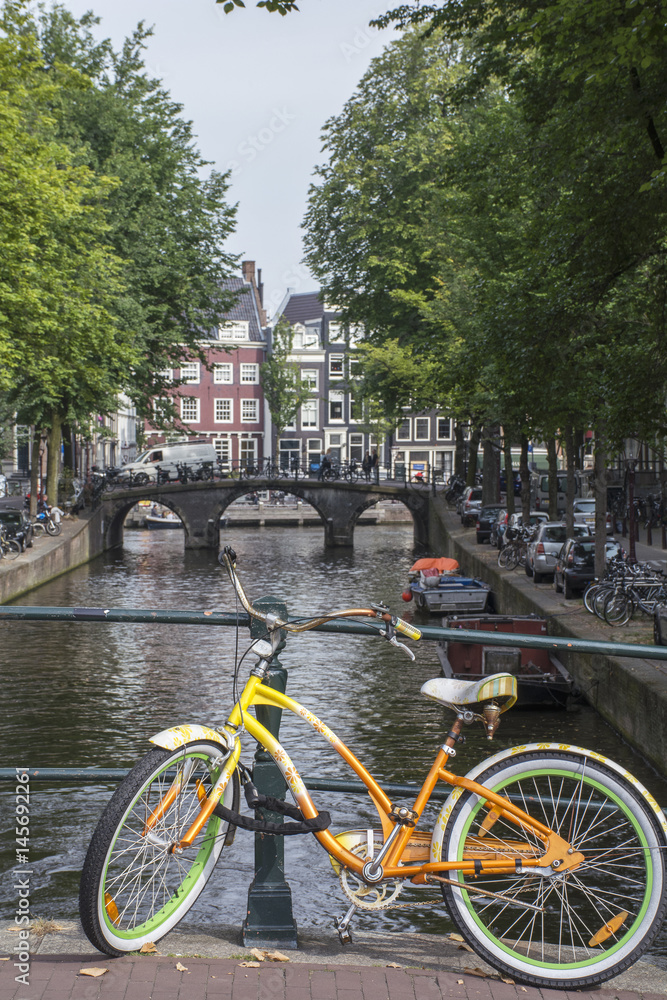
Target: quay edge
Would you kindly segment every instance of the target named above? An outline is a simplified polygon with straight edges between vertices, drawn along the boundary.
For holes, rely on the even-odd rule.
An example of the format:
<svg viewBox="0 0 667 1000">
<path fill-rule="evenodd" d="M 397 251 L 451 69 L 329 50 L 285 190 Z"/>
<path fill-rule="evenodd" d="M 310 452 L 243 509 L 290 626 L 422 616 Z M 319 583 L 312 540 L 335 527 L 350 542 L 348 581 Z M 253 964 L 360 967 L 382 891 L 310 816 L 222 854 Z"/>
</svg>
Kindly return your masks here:
<svg viewBox="0 0 667 1000">
<path fill-rule="evenodd" d="M 559 650 L 559 656 L 590 703 L 615 730 L 663 775 L 667 775 L 667 663 L 656 660 L 620 657 L 608 654 L 563 653 Z M 490 551 L 488 545 L 477 545 L 474 532 L 461 527 L 459 519 L 439 497 L 431 506 L 429 531 L 432 553 L 456 558 L 466 575 L 478 577 L 491 585 L 496 611 L 503 614 L 524 615 L 532 613 L 547 618 L 549 634 L 563 637 L 626 642 L 623 631 L 606 627 L 584 611 L 585 620 L 572 620 L 580 602 L 565 601 L 562 595 L 538 586 L 520 570 L 513 572 L 503 571 L 483 556 Z"/>
<path fill-rule="evenodd" d="M 104 549 L 104 528 L 102 510 L 83 515 L 77 520 L 66 520 L 62 522 L 62 534 L 56 537 L 46 536 L 39 539 L 16 560 L 11 562 L 4 560 L 0 563 L 0 604 L 4 604 L 60 576 L 100 555 Z"/>
</svg>

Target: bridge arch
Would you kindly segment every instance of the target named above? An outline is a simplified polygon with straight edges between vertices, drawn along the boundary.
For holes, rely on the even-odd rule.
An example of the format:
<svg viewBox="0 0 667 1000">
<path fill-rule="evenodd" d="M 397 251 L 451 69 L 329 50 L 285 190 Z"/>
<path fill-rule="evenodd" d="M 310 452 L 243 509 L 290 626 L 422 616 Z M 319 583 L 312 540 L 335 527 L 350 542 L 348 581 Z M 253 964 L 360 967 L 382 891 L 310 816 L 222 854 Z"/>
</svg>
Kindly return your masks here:
<svg viewBox="0 0 667 1000">
<path fill-rule="evenodd" d="M 106 548 L 122 544 L 124 519 L 130 509 L 141 499 L 159 502 L 175 512 L 183 522 L 186 548 L 219 550 L 220 544 L 220 519 L 233 501 L 254 491 L 277 490 L 297 496 L 314 508 L 322 520 L 326 547 L 353 547 L 354 530 L 362 513 L 387 496 L 400 500 L 412 514 L 415 546 L 422 549 L 428 546 L 429 528 L 429 505 L 433 496 L 426 487 L 417 489 L 397 485 L 326 482 L 258 477 L 251 480 L 226 480 L 183 484 L 177 483 L 147 486 L 106 493 L 103 498 Z"/>
</svg>

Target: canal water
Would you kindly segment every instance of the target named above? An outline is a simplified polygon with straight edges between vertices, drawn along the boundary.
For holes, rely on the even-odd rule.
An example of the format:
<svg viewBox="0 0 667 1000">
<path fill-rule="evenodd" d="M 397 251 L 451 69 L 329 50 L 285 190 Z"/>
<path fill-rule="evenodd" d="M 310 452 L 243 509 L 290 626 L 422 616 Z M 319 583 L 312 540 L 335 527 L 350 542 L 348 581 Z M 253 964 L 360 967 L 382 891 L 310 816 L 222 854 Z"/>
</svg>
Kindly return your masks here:
<svg viewBox="0 0 667 1000">
<path fill-rule="evenodd" d="M 180 626 L 0 622 L 3 695 L 0 722 L 0 765 L 131 767 L 149 747 L 148 737 L 166 727 L 187 722 L 222 723 L 231 704 L 235 633 L 227 628 Z M 418 693 L 423 681 L 440 673 L 433 643 L 414 644 L 416 663 L 381 639 L 311 633 L 290 638 L 281 659 L 289 672 L 287 691 L 325 720 L 381 782 L 421 782 L 449 726 L 450 714 Z M 356 528 L 354 550 L 325 550 L 320 530 L 281 527 L 226 530 L 224 541 L 237 551 L 239 572 L 251 599 L 269 595 L 285 600 L 292 616 L 384 601 L 407 619 L 421 614 L 400 600 L 412 554 L 412 527 L 403 524 Z M 126 531 L 124 546 L 19 599 L 18 604 L 234 611 L 233 592 L 224 572 L 211 553 L 184 552 L 181 532 Z M 114 785 L 56 785 L 33 782 L 31 808 L 32 915 L 64 919 L 76 917 L 79 876 L 88 841 Z M 634 754 L 590 708 L 574 712 L 513 710 L 507 714 L 493 743 L 487 743 L 480 727 L 470 728 L 456 764 L 464 772 L 493 751 L 535 740 L 571 743 L 592 748 L 624 764 L 644 782 L 663 806 L 667 805 L 667 783 Z M 286 838 L 286 875 L 293 893 L 294 914 L 299 927 L 331 928 L 332 919 L 347 907 L 327 856 L 312 837 Z M 245 915 L 247 888 L 253 876 L 253 835 L 239 830 L 233 847 L 225 850 L 211 881 L 182 927 L 212 931 L 219 925 L 240 926 Z M 281 738 L 302 776 L 349 777 L 331 746 L 292 716 L 283 719 Z M 452 930 L 441 903 L 432 907 L 391 909 L 355 918 L 356 928 L 417 930 L 437 933 Z M 13 918 L 10 870 L 14 863 L 13 786 L 0 786 L 0 918 Z M 369 797 L 316 792 L 314 802 L 332 813 L 334 831 L 378 825 Z M 653 956 L 667 956 L 667 936 L 664 931 Z M 424 899 L 423 891 L 408 890 L 400 902 Z M 254 748 L 248 740 L 243 759 L 251 764 Z M 247 630 L 239 633 L 239 650 L 247 648 Z"/>
</svg>

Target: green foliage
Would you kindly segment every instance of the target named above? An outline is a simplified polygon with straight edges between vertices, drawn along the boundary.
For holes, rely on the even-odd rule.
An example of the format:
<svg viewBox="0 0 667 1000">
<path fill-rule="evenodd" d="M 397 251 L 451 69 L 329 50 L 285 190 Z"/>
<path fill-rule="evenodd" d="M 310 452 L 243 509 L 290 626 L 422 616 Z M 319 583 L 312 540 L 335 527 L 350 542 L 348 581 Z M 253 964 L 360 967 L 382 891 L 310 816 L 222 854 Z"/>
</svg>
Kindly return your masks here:
<svg viewBox="0 0 667 1000">
<path fill-rule="evenodd" d="M 287 320 L 280 318 L 273 331 L 271 352 L 266 361 L 260 365 L 260 378 L 264 393 L 278 437 L 282 435 L 284 429 L 294 421 L 301 406 L 311 394 L 310 385 L 299 378 L 299 366 L 290 359 L 293 343 L 293 329 Z"/>
<path fill-rule="evenodd" d="M 122 294 L 121 263 L 108 244 L 107 204 L 115 182 L 78 162 L 77 152 L 60 140 L 57 116 L 58 87 L 46 75 L 36 42 L 20 12 L 13 10 L 11 19 L 0 20 L 0 148 L 3 164 L 0 179 L 0 385 L 6 389 L 6 406 L 19 412 L 24 422 L 49 425 L 55 412 L 73 420 L 93 411 L 106 412 L 112 405 L 120 382 L 137 357 L 128 335 L 121 330 L 114 314 L 117 297 Z M 75 71 L 69 73 L 69 85 L 84 93 L 87 83 Z"/>
<path fill-rule="evenodd" d="M 281 16 L 285 16 L 289 11 L 298 11 L 299 9 L 296 3 L 291 0 L 260 0 L 256 3 L 256 7 L 263 8 L 270 12 L 278 12 Z M 225 13 L 230 13 L 236 8 L 245 8 L 245 3 L 241 0 L 216 0 L 216 3 L 224 3 L 223 9 Z"/>
</svg>

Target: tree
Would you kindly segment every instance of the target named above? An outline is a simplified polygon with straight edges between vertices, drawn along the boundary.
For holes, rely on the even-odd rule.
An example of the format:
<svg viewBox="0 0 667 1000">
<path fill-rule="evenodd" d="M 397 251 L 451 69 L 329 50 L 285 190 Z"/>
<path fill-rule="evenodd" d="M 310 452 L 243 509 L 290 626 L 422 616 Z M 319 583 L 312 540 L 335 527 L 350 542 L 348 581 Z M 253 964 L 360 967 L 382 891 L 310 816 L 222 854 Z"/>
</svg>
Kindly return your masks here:
<svg viewBox="0 0 667 1000">
<path fill-rule="evenodd" d="M 292 11 L 300 10 L 294 0 L 258 0 L 256 7 L 263 8 L 270 12 L 277 12 L 283 16 Z M 223 8 L 225 13 L 230 13 L 237 8 L 245 8 L 245 3 L 241 0 L 216 0 L 216 3 L 223 3 Z"/>
<path fill-rule="evenodd" d="M 311 393 L 310 384 L 299 379 L 299 367 L 291 358 L 293 342 L 293 330 L 289 322 L 281 316 L 272 332 L 270 354 L 260 367 L 260 378 L 264 393 L 278 438 L 282 435 L 286 427 L 294 422 L 301 406 L 309 397 Z"/>
<path fill-rule="evenodd" d="M 62 421 L 112 409 L 116 394 L 126 372 L 138 359 L 127 332 L 121 331 L 114 315 L 116 301 L 123 292 L 119 260 L 108 245 L 106 204 L 114 182 L 77 162 L 76 154 L 58 138 L 57 106 L 60 94 L 58 86 L 45 76 L 35 38 L 15 8 L 1 24 L 5 34 L 0 39 L 0 147 L 4 164 L 0 177 L 0 351 L 3 361 L 1 380 L 6 389 L 5 406 L 19 413 L 22 422 L 50 428 L 49 492 L 54 495 Z M 72 71 L 68 85 L 84 89 L 87 83 Z"/>
</svg>

